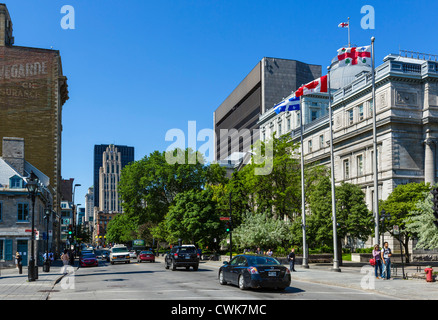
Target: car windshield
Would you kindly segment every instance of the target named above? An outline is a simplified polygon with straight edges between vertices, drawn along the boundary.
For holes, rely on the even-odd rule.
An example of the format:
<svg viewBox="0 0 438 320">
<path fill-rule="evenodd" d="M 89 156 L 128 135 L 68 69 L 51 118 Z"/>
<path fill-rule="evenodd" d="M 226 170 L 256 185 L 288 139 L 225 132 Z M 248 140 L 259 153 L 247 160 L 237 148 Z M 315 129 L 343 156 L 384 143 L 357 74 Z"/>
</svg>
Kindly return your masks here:
<svg viewBox="0 0 438 320">
<path fill-rule="evenodd" d="M 248 256 L 247 258 L 249 265 L 280 265 L 279 261 L 276 259 L 271 257 L 255 256 Z"/>
<path fill-rule="evenodd" d="M 95 255 L 91 254 L 87 254 L 82 257 L 85 259 L 90 259 L 95 258 Z"/>
<path fill-rule="evenodd" d="M 181 247 L 178 252 L 179 253 L 196 253 L 196 248 L 192 247 Z"/>
<path fill-rule="evenodd" d="M 128 251 L 126 247 L 116 247 L 118 248 L 113 248 L 112 251 L 114 253 L 126 252 Z"/>
</svg>

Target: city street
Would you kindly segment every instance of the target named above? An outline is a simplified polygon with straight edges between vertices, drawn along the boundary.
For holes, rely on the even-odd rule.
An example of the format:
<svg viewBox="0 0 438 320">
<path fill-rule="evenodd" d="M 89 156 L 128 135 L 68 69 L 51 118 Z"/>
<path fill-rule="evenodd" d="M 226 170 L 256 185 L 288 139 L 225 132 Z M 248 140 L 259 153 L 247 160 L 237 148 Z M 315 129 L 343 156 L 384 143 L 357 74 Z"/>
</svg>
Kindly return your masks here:
<svg viewBox="0 0 438 320">
<path fill-rule="evenodd" d="M 163 261 L 160 257 L 156 263 L 138 263 L 132 259 L 130 264 L 112 264 L 99 261 L 99 267 L 92 267 L 75 269 L 72 279 L 74 283 L 74 288 L 64 285 L 62 280 L 55 286 L 49 296 L 48 300 L 109 300 L 113 299 L 120 300 L 196 300 L 295 300 L 306 299 L 341 300 L 363 300 L 388 299 L 388 297 L 365 291 L 295 280 L 292 273 L 292 285 L 284 291 L 264 290 L 247 290 L 243 291 L 232 285 L 220 285 L 217 278 L 217 274 L 219 263 L 213 263 L 205 262 L 201 263 L 198 271 L 179 269 L 175 271 L 165 269 Z"/>
</svg>

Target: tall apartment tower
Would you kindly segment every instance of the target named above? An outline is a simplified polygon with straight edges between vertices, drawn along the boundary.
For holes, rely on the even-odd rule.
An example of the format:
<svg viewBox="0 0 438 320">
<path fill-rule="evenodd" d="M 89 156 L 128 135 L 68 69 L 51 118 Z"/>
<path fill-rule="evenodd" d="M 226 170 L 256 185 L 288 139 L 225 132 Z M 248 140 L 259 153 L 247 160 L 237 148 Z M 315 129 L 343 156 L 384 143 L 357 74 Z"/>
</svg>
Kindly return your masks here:
<svg viewBox="0 0 438 320">
<path fill-rule="evenodd" d="M 120 154 L 121 168 L 125 167 L 125 166 L 134 161 L 134 147 L 123 145 L 116 145 L 103 144 L 99 145 L 95 145 L 94 148 L 94 207 L 100 207 L 100 168 L 103 167 L 105 161 L 104 160 L 103 154 L 107 151 L 108 147 L 112 146 L 113 150 L 117 149 Z"/>
<path fill-rule="evenodd" d="M 105 212 L 122 212 L 121 203 L 119 198 L 117 189 L 120 179 L 120 175 L 122 167 L 121 158 L 121 154 L 114 145 L 109 145 L 102 156 L 102 166 L 99 170 L 99 210 Z"/>
</svg>

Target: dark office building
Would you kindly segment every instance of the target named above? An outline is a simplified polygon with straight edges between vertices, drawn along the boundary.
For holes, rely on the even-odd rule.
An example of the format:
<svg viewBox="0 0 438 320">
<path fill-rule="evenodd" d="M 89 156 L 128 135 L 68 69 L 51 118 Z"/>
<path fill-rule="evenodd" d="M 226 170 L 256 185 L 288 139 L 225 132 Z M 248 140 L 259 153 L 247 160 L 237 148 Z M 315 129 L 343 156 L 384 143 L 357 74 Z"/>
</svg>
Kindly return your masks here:
<svg viewBox="0 0 438 320">
<path fill-rule="evenodd" d="M 254 129 L 259 129 L 258 121 L 260 114 L 271 108 L 302 85 L 320 77 L 321 75 L 321 66 L 307 64 L 299 61 L 266 57 L 261 60 L 216 110 L 214 114 L 215 146 L 215 161 L 224 160 L 233 153 L 238 152 L 245 152 L 244 147 L 249 146 L 259 139 L 259 135 L 257 131 L 253 132 Z M 229 136 L 221 138 L 221 129 L 237 129 L 233 133 L 229 132 Z M 241 136 L 242 129 L 249 129 L 250 136 Z M 236 140 L 239 144 L 233 144 Z"/>
<path fill-rule="evenodd" d="M 95 192 L 94 193 L 94 206 L 99 208 L 99 194 L 98 190 L 100 190 L 99 185 L 99 170 L 103 164 L 103 154 L 109 146 L 108 144 L 103 144 L 101 145 L 95 145 L 94 148 L 94 188 Z M 114 145 L 121 154 L 121 164 L 122 168 L 134 161 L 134 147 L 119 145 Z"/>
</svg>

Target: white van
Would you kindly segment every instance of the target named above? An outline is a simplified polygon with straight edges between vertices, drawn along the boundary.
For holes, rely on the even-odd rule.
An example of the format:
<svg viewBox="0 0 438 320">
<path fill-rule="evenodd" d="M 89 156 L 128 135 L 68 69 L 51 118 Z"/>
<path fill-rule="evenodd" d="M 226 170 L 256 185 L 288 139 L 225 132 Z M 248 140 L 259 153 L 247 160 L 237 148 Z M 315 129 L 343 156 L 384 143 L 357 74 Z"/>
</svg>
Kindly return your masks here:
<svg viewBox="0 0 438 320">
<path fill-rule="evenodd" d="M 110 260 L 111 264 L 113 264 L 117 262 L 121 262 L 130 263 L 130 255 L 129 251 L 127 247 L 123 245 L 117 245 L 113 247 L 112 246 L 110 253 Z"/>
</svg>

